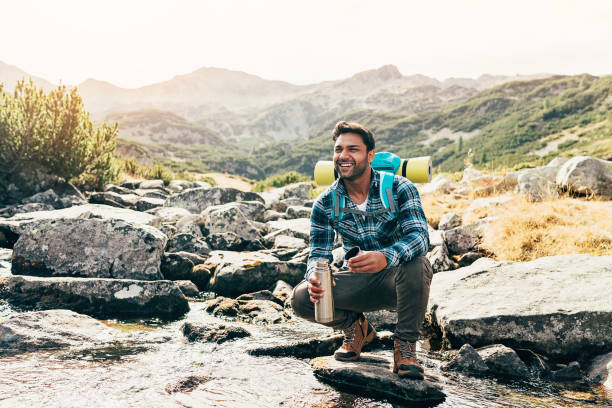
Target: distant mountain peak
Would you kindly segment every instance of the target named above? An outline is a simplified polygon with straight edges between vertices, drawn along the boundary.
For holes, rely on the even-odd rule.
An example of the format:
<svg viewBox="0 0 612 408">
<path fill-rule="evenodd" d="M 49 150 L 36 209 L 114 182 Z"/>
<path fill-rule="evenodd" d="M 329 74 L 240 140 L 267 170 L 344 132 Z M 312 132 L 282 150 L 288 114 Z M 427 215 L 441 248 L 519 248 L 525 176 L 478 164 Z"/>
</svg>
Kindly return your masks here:
<svg viewBox="0 0 612 408">
<path fill-rule="evenodd" d="M 351 79 L 363 81 L 387 81 L 402 78 L 402 75 L 396 66 L 389 64 L 376 69 L 369 70 L 358 73 L 352 76 Z"/>
</svg>

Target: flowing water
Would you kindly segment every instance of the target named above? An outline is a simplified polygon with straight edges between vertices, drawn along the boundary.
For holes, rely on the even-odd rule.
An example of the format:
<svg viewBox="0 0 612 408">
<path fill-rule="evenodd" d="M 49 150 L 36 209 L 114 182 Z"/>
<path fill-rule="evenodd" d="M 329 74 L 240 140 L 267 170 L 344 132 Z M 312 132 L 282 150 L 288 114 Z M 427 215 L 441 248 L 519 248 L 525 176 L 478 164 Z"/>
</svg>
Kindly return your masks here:
<svg viewBox="0 0 612 408">
<path fill-rule="evenodd" d="M 88 349 L 33 352 L 0 356 L 0 407 L 282 407 L 390 407 L 398 405 L 341 392 L 320 382 L 313 376 L 308 360 L 285 357 L 258 357 L 247 355 L 246 349 L 283 343 L 330 333 L 330 329 L 296 319 L 290 323 L 267 326 L 243 325 L 253 336 L 220 344 L 186 342 L 179 328 L 185 320 L 196 323 L 223 322 L 203 311 L 203 303 L 193 302 L 189 313 L 183 320 L 165 324 L 146 322 L 138 324 L 107 323 L 126 332 L 136 340 L 128 345 Z M 538 381 L 529 384 L 520 382 L 503 383 L 492 379 L 478 379 L 439 372 L 440 359 L 433 354 L 424 356 L 428 369 L 439 377 L 447 397 L 438 407 L 593 407 L 612 406 L 612 395 L 583 384 L 555 384 Z M 191 391 L 168 393 L 167 387 L 188 376 L 205 376 L 210 378 Z M 15 313 L 5 304 L 0 303 L 0 320 Z"/>
</svg>

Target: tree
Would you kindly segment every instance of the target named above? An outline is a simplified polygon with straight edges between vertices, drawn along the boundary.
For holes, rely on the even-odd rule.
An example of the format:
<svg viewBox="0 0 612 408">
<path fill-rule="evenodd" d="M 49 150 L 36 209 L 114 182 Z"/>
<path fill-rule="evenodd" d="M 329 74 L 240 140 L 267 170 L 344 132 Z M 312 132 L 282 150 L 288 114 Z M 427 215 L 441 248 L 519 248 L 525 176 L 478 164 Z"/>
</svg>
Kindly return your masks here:
<svg viewBox="0 0 612 408">
<path fill-rule="evenodd" d="M 461 136 L 459 136 L 459 138 L 457 146 L 457 151 L 455 152 L 459 153 L 463 151 L 463 137 Z"/>
<path fill-rule="evenodd" d="M 27 83 L 23 80 L 18 82 L 12 95 L 0 90 L 0 176 L 21 171 L 28 166 L 39 165 L 51 173 L 69 181 L 83 175 L 89 175 L 99 185 L 113 173 L 113 157 L 119 125 L 110 126 L 105 123 L 95 129 L 83 105 L 82 99 L 75 88 L 69 89 L 63 84 L 46 94 L 35 86 L 31 80 Z"/>
</svg>

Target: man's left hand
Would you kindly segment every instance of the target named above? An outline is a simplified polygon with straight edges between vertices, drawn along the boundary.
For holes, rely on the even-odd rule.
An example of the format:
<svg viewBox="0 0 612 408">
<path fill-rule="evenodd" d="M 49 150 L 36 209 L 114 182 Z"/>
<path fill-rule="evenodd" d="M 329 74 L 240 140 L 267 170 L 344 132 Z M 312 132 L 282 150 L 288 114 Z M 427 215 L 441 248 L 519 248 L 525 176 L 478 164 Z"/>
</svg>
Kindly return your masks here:
<svg viewBox="0 0 612 408">
<path fill-rule="evenodd" d="M 387 266 L 387 262 L 386 258 L 383 253 L 376 251 L 361 251 L 359 255 L 349 259 L 348 263 L 349 271 L 357 273 L 376 273 L 382 270 Z"/>
</svg>

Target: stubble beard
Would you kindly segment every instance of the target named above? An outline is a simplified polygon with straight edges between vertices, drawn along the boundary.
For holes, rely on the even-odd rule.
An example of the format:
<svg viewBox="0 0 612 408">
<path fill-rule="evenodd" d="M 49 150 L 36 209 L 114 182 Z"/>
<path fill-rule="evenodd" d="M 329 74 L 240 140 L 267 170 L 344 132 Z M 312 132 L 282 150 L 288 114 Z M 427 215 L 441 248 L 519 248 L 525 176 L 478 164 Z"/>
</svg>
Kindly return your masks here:
<svg viewBox="0 0 612 408">
<path fill-rule="evenodd" d="M 345 176 L 342 173 L 339 167 L 340 167 L 338 162 L 338 164 L 336 164 L 335 168 L 339 178 L 349 181 L 352 181 L 357 179 L 364 174 L 364 173 L 366 169 L 366 163 L 365 161 L 360 164 L 356 162 L 355 163 L 352 169 L 352 172 Z"/>
</svg>

